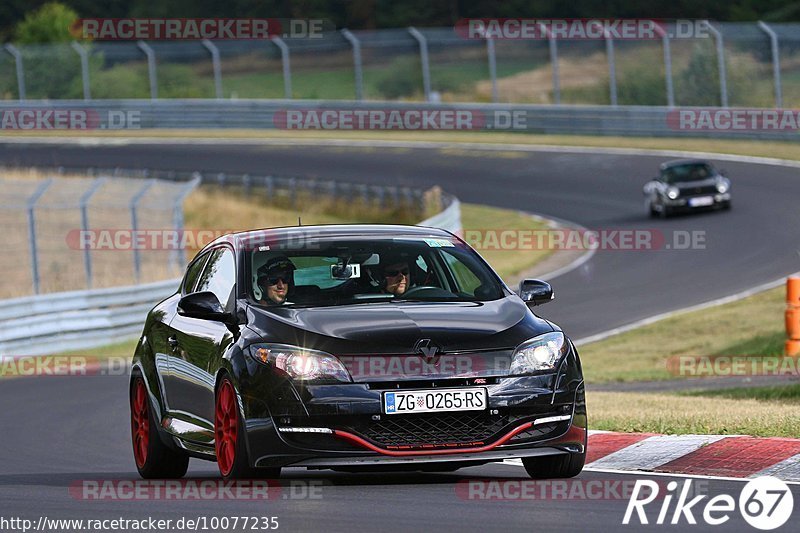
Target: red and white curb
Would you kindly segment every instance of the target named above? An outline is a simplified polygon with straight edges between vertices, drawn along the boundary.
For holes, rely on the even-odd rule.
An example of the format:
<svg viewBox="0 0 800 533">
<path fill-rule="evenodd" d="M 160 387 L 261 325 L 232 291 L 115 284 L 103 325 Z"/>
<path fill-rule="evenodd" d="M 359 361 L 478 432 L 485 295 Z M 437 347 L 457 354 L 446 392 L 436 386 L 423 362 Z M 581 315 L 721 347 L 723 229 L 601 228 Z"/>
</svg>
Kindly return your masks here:
<svg viewBox="0 0 800 533">
<path fill-rule="evenodd" d="M 785 481 L 800 482 L 800 439 L 789 438 L 712 435 L 662 435 L 590 431 L 587 460 L 585 470 L 608 471 L 664 473 L 692 476 L 735 478 L 753 478 L 761 476 L 773 476 Z M 511 460 L 510 464 L 521 465 L 521 460 Z"/>
</svg>

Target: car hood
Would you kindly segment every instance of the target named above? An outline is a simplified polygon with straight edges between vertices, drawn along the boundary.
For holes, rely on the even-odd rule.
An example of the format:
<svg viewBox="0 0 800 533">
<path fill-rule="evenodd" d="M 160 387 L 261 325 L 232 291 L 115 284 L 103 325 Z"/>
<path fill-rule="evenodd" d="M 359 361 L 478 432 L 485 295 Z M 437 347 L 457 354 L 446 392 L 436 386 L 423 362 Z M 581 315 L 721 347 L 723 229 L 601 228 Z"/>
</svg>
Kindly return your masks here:
<svg viewBox="0 0 800 533">
<path fill-rule="evenodd" d="M 703 188 L 716 186 L 718 179 L 717 177 L 713 177 L 707 179 L 691 181 L 675 182 L 670 185 L 674 186 L 682 190 L 687 189 L 702 187 Z"/>
<path fill-rule="evenodd" d="M 446 353 L 513 348 L 530 338 L 553 330 L 549 323 L 535 316 L 518 297 L 510 296 L 495 301 L 485 302 L 386 302 L 344 306 L 309 308 L 276 307 L 272 308 L 248 307 L 248 327 L 255 339 L 298 345 L 338 354 L 412 354 L 419 340 L 428 339 Z"/>
</svg>

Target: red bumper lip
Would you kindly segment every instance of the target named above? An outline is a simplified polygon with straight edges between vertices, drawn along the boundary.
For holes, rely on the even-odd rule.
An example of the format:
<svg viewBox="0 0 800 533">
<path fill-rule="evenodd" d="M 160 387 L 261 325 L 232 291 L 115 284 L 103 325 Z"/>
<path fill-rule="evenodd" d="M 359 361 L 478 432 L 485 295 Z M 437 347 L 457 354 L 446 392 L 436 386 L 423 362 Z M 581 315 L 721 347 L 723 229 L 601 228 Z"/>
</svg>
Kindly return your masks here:
<svg viewBox="0 0 800 533">
<path fill-rule="evenodd" d="M 509 432 L 499 439 L 488 445 L 476 447 L 461 447 L 446 449 L 414 450 L 407 450 L 403 451 L 395 450 L 389 450 L 376 446 L 362 438 L 349 432 L 334 429 L 333 434 L 336 436 L 352 442 L 369 450 L 377 452 L 385 455 L 398 457 L 405 456 L 440 455 L 467 453 L 479 453 L 488 451 L 507 442 L 516 435 L 532 427 L 534 422 L 530 421 L 522 424 Z"/>
</svg>

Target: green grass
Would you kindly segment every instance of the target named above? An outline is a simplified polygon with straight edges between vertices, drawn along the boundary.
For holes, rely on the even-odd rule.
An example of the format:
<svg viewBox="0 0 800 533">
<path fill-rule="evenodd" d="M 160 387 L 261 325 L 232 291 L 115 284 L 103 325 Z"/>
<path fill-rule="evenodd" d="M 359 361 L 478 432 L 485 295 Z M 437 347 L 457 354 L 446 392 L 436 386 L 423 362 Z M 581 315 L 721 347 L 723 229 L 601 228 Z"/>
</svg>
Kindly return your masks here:
<svg viewBox="0 0 800 533">
<path fill-rule="evenodd" d="M 796 404 L 800 404 L 800 383 L 795 383 L 791 384 L 779 385 L 760 387 L 744 387 L 713 390 L 691 391 L 683 393 L 683 395 L 707 398 L 744 399 L 748 399 L 762 401 L 775 401 Z"/>
<path fill-rule="evenodd" d="M 727 304 L 672 316 L 649 325 L 582 346 L 580 350 L 587 381 L 591 383 L 620 381 L 663 380 L 685 377 L 670 371 L 667 365 L 668 359 L 683 356 L 743 355 L 782 355 L 782 346 L 779 341 L 784 335 L 785 288 L 780 287 Z"/>
<path fill-rule="evenodd" d="M 628 432 L 645 432 L 669 434 L 738 434 L 758 436 L 776 436 L 797 438 L 800 428 L 800 416 L 796 400 L 758 398 L 754 399 L 745 397 L 733 399 L 716 396 L 683 396 L 670 394 L 620 393 L 612 392 L 587 392 L 590 428 L 595 429 Z"/>
</svg>

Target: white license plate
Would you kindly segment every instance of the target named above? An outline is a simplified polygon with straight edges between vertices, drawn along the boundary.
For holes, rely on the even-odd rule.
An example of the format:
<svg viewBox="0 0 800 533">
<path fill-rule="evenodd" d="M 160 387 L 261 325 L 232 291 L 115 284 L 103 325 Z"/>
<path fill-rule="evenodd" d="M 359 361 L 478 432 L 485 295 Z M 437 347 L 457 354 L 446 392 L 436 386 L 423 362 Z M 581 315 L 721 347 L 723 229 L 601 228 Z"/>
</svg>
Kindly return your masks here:
<svg viewBox="0 0 800 533">
<path fill-rule="evenodd" d="M 467 388 L 459 389 L 423 390 L 384 392 L 384 413 L 389 414 L 398 414 L 458 411 L 469 411 L 484 410 L 487 405 L 487 390 L 483 388 Z"/>
<path fill-rule="evenodd" d="M 713 197 L 708 196 L 701 197 L 691 198 L 687 201 L 691 207 L 697 207 L 708 206 L 713 205 L 714 201 Z"/>
</svg>

